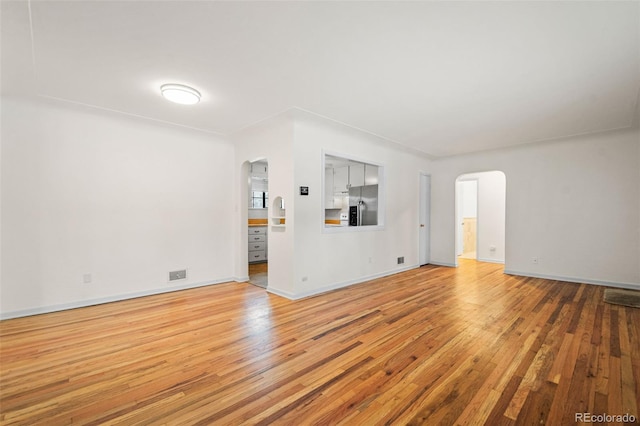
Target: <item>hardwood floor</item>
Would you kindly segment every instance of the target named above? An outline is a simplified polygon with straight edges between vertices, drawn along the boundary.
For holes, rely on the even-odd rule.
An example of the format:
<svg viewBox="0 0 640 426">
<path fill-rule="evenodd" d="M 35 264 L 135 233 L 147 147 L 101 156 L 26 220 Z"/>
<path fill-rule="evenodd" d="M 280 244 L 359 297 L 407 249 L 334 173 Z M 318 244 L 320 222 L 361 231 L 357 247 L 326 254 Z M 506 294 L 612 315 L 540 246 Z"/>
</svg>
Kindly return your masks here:
<svg viewBox="0 0 640 426">
<path fill-rule="evenodd" d="M 504 275 L 500 265 L 461 260 L 459 269 L 429 266 L 299 301 L 290 301 L 245 283 L 230 283 L 86 308 L 0 322 L 1 353 L 1 424 L 7 424 L 252 424 L 367 424 L 536 424 L 575 424 L 575 413 L 638 415 L 640 388 L 640 310 L 602 303 L 602 287 Z"/>
<path fill-rule="evenodd" d="M 248 272 L 250 276 L 256 274 L 263 273 L 267 273 L 268 271 L 268 263 L 266 262 L 262 262 L 260 263 L 250 263 L 248 266 Z"/>
</svg>

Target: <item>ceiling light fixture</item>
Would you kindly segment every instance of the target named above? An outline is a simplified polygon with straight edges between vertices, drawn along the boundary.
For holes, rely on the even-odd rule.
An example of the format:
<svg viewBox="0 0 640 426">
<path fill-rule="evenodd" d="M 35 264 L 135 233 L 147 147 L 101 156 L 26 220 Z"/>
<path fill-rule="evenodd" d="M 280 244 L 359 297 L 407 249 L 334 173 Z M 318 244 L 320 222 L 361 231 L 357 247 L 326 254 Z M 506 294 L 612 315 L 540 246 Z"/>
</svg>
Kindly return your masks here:
<svg viewBox="0 0 640 426">
<path fill-rule="evenodd" d="M 198 91 L 190 87 L 184 85 L 176 84 L 165 84 L 161 86 L 161 92 L 163 97 L 173 102 L 186 105 L 190 105 L 197 104 L 200 100 L 201 95 Z"/>
</svg>

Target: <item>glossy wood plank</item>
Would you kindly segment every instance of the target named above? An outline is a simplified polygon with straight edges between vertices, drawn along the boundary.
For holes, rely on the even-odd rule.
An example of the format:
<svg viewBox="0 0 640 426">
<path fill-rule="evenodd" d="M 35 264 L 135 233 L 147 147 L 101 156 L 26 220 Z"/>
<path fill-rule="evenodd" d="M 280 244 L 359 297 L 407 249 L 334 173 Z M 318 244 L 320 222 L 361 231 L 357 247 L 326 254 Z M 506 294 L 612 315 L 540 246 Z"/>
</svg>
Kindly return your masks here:
<svg viewBox="0 0 640 426">
<path fill-rule="evenodd" d="M 425 267 L 299 301 L 289 301 L 246 283 L 229 283 L 62 312 L 0 322 L 0 424 L 169 424 L 173 425 L 246 424 L 573 424 L 576 412 L 638 415 L 640 384 L 640 309 L 602 303 L 603 287 L 503 275 L 501 266 L 461 259 L 461 268 Z"/>
</svg>

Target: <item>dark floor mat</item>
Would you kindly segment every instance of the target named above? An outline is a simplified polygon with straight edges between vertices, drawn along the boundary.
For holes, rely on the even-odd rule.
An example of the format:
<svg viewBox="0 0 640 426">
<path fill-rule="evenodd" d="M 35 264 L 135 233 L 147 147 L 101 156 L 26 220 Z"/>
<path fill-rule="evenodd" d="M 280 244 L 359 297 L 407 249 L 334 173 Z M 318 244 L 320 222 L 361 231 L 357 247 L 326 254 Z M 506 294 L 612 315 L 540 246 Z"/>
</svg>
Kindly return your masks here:
<svg viewBox="0 0 640 426">
<path fill-rule="evenodd" d="M 622 305 L 632 307 L 640 308 L 640 291 L 636 290 L 616 289 L 611 289 L 609 288 L 604 290 L 604 301 L 608 303 Z"/>
</svg>

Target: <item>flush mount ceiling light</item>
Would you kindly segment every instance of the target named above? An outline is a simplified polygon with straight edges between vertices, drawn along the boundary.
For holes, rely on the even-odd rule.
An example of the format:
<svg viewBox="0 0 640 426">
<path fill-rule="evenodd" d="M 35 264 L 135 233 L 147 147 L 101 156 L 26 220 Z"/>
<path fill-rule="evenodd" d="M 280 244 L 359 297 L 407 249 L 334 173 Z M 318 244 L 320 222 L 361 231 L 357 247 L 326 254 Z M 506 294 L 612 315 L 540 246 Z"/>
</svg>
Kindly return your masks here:
<svg viewBox="0 0 640 426">
<path fill-rule="evenodd" d="M 198 91 L 190 87 L 178 84 L 165 84 L 161 86 L 161 92 L 164 97 L 169 100 L 176 103 L 187 105 L 192 105 L 198 103 L 200 100 L 201 95 Z"/>
</svg>

